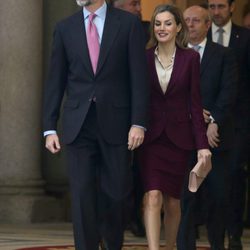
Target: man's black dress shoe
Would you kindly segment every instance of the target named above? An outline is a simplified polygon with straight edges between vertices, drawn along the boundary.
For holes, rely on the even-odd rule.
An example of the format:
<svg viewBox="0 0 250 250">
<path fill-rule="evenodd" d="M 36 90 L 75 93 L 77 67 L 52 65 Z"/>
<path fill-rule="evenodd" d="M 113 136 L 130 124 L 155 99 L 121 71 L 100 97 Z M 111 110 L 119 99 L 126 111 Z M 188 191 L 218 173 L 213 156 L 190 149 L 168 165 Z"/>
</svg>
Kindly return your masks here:
<svg viewBox="0 0 250 250">
<path fill-rule="evenodd" d="M 133 234 L 134 236 L 139 237 L 145 237 L 146 233 L 145 235 L 145 230 L 144 225 L 143 225 L 140 223 L 131 222 L 129 225 L 129 229 Z"/>
<path fill-rule="evenodd" d="M 106 242 L 103 240 L 101 240 L 99 246 L 100 246 L 100 250 L 109 250 L 109 248 L 107 246 Z"/>
<path fill-rule="evenodd" d="M 243 249 L 242 245 L 241 240 L 239 237 L 235 237 L 231 236 L 229 238 L 229 248 L 227 249 L 232 250 L 241 250 Z"/>
</svg>

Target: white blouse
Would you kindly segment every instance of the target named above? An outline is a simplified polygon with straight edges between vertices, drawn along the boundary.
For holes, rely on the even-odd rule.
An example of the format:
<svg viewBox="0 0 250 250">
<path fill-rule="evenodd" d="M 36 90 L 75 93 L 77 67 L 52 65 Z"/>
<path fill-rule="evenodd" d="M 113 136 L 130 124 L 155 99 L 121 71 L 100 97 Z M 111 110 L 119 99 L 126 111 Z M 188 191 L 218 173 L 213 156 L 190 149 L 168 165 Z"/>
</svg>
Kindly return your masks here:
<svg viewBox="0 0 250 250">
<path fill-rule="evenodd" d="M 176 51 L 176 49 L 171 59 L 170 63 L 166 66 L 164 67 L 160 59 L 159 54 L 158 47 L 156 47 L 155 52 L 155 61 L 156 69 L 160 85 L 163 92 L 164 93 L 166 92 L 171 76 L 173 68 Z"/>
</svg>

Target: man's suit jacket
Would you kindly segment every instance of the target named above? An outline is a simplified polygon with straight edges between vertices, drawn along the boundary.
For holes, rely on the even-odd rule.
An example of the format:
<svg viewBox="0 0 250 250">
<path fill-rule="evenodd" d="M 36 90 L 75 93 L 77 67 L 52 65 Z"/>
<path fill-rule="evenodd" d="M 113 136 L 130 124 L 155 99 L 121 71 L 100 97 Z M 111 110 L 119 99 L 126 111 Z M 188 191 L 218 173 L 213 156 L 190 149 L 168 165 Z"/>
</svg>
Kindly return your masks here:
<svg viewBox="0 0 250 250">
<path fill-rule="evenodd" d="M 239 68 L 239 72 L 238 91 L 237 98 L 233 112 L 235 119 L 235 124 L 237 128 L 247 128 L 249 125 L 249 116 L 250 110 L 249 112 L 250 102 L 250 31 L 243 27 L 239 26 L 235 24 L 232 24 L 231 36 L 229 43 L 229 47 L 232 48 L 236 55 L 238 63 Z M 208 33 L 208 40 L 212 40 L 211 28 Z"/>
<path fill-rule="evenodd" d="M 201 90 L 203 107 L 211 112 L 212 117 L 213 117 L 218 125 L 219 129 L 219 136 L 220 141 L 218 149 L 221 150 L 231 148 L 233 141 L 234 129 L 232 111 L 235 100 L 237 87 L 238 75 L 238 69 L 236 59 L 231 49 L 229 49 L 208 40 L 207 41 L 201 62 Z"/>
<path fill-rule="evenodd" d="M 148 40 L 149 42 L 150 36 L 150 22 L 148 21 L 143 21 L 141 22 L 142 24 L 145 36 L 145 42 L 147 45 Z"/>
<path fill-rule="evenodd" d="M 182 49 L 177 47 L 173 69 L 170 81 L 166 93 L 164 94 L 160 86 L 155 65 L 155 48 L 151 48 L 147 52 L 148 69 L 150 74 L 151 91 L 150 102 L 149 123 L 145 138 L 145 143 L 149 143 L 160 136 L 165 131 L 169 139 L 180 148 L 188 150 L 197 149 L 208 148 L 208 144 L 206 134 L 206 130 L 202 112 L 202 106 L 200 92 L 200 65 L 198 53 L 190 49 Z"/>
<path fill-rule="evenodd" d="M 102 135 L 107 142 L 113 144 L 122 144 L 127 143 L 128 132 L 131 125 L 139 125 L 145 127 L 147 108 L 147 90 L 146 61 L 143 37 L 143 30 L 139 19 L 130 13 L 108 6 L 101 45 L 99 59 L 96 74 L 93 73 L 87 44 L 83 13 L 82 10 L 70 17 L 60 22 L 56 27 L 54 34 L 54 39 L 50 66 L 45 89 L 44 112 L 44 131 L 51 130 L 56 130 L 57 122 L 59 115 L 60 107 L 64 93 L 66 92 L 66 99 L 63 109 L 63 139 L 66 144 L 70 143 L 77 137 L 93 99 L 94 98 L 96 105 L 97 118 Z"/>
</svg>

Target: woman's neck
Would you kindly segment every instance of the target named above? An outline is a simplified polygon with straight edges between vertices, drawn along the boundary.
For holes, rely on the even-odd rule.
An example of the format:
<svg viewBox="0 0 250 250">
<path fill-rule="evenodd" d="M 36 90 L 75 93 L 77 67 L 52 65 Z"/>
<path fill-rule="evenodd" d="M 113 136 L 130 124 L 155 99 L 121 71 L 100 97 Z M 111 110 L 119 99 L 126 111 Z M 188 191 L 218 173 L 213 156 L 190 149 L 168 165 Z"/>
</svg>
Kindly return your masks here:
<svg viewBox="0 0 250 250">
<path fill-rule="evenodd" d="M 175 41 L 171 43 L 159 43 L 158 46 L 158 50 L 160 55 L 163 55 L 167 57 L 172 57 L 176 49 L 176 46 Z"/>
</svg>

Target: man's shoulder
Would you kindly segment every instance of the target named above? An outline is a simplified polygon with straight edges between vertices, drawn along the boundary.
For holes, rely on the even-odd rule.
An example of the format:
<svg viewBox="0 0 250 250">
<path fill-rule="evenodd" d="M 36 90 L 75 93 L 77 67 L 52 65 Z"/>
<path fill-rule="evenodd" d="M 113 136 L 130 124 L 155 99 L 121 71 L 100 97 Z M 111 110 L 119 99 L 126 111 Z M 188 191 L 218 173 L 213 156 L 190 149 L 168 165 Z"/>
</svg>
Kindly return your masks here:
<svg viewBox="0 0 250 250">
<path fill-rule="evenodd" d="M 238 35 L 242 37 L 245 37 L 246 39 L 250 39 L 250 30 L 242 26 L 236 25 L 238 24 L 233 23 L 232 26 L 232 31 L 235 35 L 236 32 L 236 36 Z"/>
<path fill-rule="evenodd" d="M 228 54 L 231 51 L 233 50 L 229 47 L 225 47 L 219 44 L 209 40 L 208 39 L 205 47 L 206 50 L 208 50 L 209 54 L 216 55 L 215 57 L 219 57 L 217 56 L 222 55 Z"/>
<path fill-rule="evenodd" d="M 235 23 L 232 23 L 232 29 L 235 30 L 242 32 L 248 32 L 250 31 L 246 28 Z"/>
<path fill-rule="evenodd" d="M 209 57 L 211 61 L 211 62 L 215 62 L 214 64 L 212 63 L 212 65 L 216 65 L 219 63 L 229 63 L 234 64 L 232 63 L 236 62 L 236 56 L 233 49 L 229 47 L 225 47 L 217 43 L 211 41 L 207 41 L 206 47 L 205 48 L 206 52 L 203 55 L 204 59 L 205 57 Z"/>
<path fill-rule="evenodd" d="M 62 26 L 66 26 L 73 23 L 78 20 L 81 20 L 81 18 L 83 22 L 83 11 L 81 10 L 79 11 L 78 11 L 75 13 L 67 17 L 66 17 L 58 22 L 57 25 Z"/>
<path fill-rule="evenodd" d="M 115 7 L 110 6 L 107 11 L 109 12 L 107 14 L 113 15 L 117 16 L 120 20 L 127 21 L 135 20 L 139 18 L 135 15 L 129 12 L 118 8 L 113 8 Z"/>
</svg>

